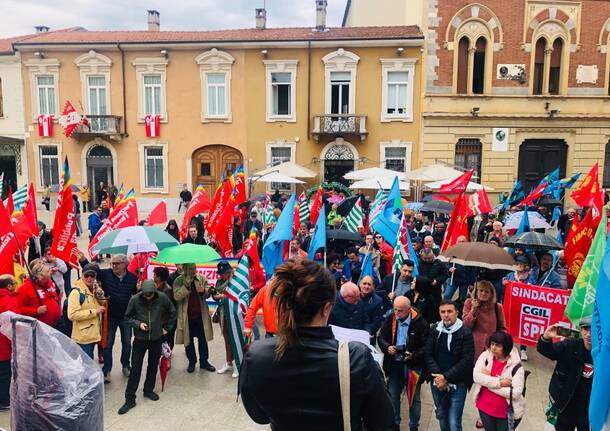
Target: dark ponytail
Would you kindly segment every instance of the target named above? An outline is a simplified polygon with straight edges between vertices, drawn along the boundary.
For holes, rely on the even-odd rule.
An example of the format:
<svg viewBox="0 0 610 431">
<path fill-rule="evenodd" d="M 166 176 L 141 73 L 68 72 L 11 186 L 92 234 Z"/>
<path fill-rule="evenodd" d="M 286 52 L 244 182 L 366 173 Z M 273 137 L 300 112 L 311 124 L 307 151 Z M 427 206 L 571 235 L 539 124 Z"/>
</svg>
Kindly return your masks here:
<svg viewBox="0 0 610 431">
<path fill-rule="evenodd" d="M 270 285 L 270 294 L 276 298 L 277 304 L 278 334 L 279 340 L 276 350 L 276 360 L 280 359 L 287 349 L 298 344 L 298 337 L 297 328 L 310 323 L 313 319 L 327 303 L 334 301 L 336 294 L 335 280 L 328 270 L 313 261 L 298 259 L 291 259 L 277 267 Z"/>
</svg>

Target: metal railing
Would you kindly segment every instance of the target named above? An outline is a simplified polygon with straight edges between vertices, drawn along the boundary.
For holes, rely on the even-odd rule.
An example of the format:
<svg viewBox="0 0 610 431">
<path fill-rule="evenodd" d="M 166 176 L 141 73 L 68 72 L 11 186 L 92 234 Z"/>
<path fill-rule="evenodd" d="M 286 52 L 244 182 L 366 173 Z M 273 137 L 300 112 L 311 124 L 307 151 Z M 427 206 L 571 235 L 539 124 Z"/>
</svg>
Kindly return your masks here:
<svg viewBox="0 0 610 431">
<path fill-rule="evenodd" d="M 76 134 L 84 136 L 107 136 L 120 138 L 123 134 L 122 129 L 122 117 L 111 115 L 86 115 L 86 121 L 78 127 L 75 133 Z"/>
<path fill-rule="evenodd" d="M 369 132 L 366 129 L 366 115 L 358 114 L 314 114 L 314 125 L 312 131 L 314 139 L 318 140 L 321 135 L 332 136 L 358 135 L 363 142 Z"/>
</svg>

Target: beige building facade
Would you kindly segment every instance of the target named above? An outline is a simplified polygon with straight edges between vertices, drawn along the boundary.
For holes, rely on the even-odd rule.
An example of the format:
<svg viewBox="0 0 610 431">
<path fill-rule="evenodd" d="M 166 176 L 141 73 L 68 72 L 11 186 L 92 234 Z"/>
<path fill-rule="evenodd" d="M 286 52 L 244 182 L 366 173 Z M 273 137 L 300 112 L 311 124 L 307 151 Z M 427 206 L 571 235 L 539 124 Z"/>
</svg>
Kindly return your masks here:
<svg viewBox="0 0 610 431">
<path fill-rule="evenodd" d="M 247 175 L 283 161 L 293 161 L 320 174 L 306 186 L 323 181 L 343 181 L 342 175 L 351 170 L 380 165 L 405 172 L 417 167 L 421 141 L 421 87 L 423 34 L 414 26 L 362 28 L 313 28 L 265 29 L 263 12 L 257 10 L 257 29 L 198 32 L 159 32 L 158 14 L 153 10 L 148 32 L 92 32 L 81 29 L 46 33 L 13 45 L 21 57 L 26 123 L 29 134 L 26 142 L 29 173 L 39 192 L 46 183 L 56 183 L 64 156 L 68 156 L 74 184 L 88 184 L 96 192 L 100 181 L 134 187 L 141 207 L 146 209 L 161 197 L 177 205 L 178 194 L 184 184 L 191 189 L 201 182 L 211 195 L 219 180 L 243 163 Z M 58 118 L 67 99 L 88 118 L 89 126 L 81 126 L 71 138 L 66 138 L 56 121 L 51 137 L 39 137 L 36 122 L 39 115 L 49 113 Z M 160 115 L 160 136 L 147 138 L 145 116 Z M 254 183 L 251 190 L 256 194 L 277 187 L 292 191 L 292 185 Z"/>
</svg>

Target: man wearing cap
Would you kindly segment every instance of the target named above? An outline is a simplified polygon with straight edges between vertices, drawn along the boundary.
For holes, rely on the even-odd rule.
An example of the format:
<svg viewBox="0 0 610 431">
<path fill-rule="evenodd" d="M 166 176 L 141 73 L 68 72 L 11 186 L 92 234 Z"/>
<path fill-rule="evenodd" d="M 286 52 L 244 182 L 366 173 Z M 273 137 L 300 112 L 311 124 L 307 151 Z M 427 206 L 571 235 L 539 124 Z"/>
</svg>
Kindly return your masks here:
<svg viewBox="0 0 610 431">
<path fill-rule="evenodd" d="M 547 418 L 555 422 L 556 431 L 589 431 L 588 411 L 594 371 L 591 351 L 592 347 L 591 334 L 591 316 L 582 319 L 579 324 L 581 338 L 566 338 L 554 344 L 553 339 L 558 337 L 557 329 L 559 324 L 554 324 L 548 327 L 537 343 L 537 351 L 549 359 L 556 361 L 556 365 L 549 386 L 550 405 L 547 411 Z"/>
<path fill-rule="evenodd" d="M 258 232 L 262 232 L 263 227 L 262 222 L 258 219 L 258 215 L 257 211 L 253 209 L 250 213 L 249 218 L 244 223 L 244 227 L 242 233 L 244 240 L 248 238 L 252 228 L 256 228 Z"/>
<path fill-rule="evenodd" d="M 217 370 L 217 374 L 223 374 L 229 371 L 232 371 L 232 377 L 236 378 L 239 376 L 237 368 L 233 366 L 233 355 L 229 335 L 229 325 L 226 313 L 225 312 L 224 301 L 226 301 L 225 292 L 229 285 L 234 272 L 229 263 L 225 261 L 222 261 L 217 264 L 217 273 L 219 277 L 214 289 L 213 299 L 218 302 L 218 308 L 219 324 L 220 324 L 224 340 L 226 361 L 224 366 Z"/>
<path fill-rule="evenodd" d="M 125 313 L 125 317 L 131 325 L 134 331 L 134 336 L 132 354 L 132 368 L 125 393 L 126 403 L 119 409 L 118 414 L 125 414 L 136 405 L 136 392 L 138 388 L 143 364 L 144 355 L 148 351 L 148 363 L 143 391 L 144 397 L 148 398 L 153 401 L 159 400 L 159 396 L 154 391 L 157 371 L 161 354 L 161 346 L 163 339 L 163 335 L 172 330 L 176 323 L 176 310 L 171 301 L 166 295 L 158 290 L 152 280 L 147 280 L 142 283 L 141 291 L 132 297 Z"/>
<path fill-rule="evenodd" d="M 554 269 L 553 261 L 553 257 L 550 252 L 545 252 L 540 259 L 540 263 L 539 267 L 533 268 L 532 271 L 532 277 L 536 279 L 535 284 L 541 286 L 555 288 L 561 288 L 561 279 L 558 273 Z"/>
</svg>

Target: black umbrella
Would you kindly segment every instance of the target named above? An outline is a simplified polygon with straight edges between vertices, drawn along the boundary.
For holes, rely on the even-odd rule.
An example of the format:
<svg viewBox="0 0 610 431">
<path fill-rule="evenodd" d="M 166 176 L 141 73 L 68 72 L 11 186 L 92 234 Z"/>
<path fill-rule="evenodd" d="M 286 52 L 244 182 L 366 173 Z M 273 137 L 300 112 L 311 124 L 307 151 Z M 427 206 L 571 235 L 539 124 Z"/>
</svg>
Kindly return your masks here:
<svg viewBox="0 0 610 431">
<path fill-rule="evenodd" d="M 427 202 L 424 206 L 420 208 L 420 212 L 431 212 L 449 214 L 452 212 L 454 205 L 451 203 L 443 201 L 430 201 L 432 202 Z"/>
<path fill-rule="evenodd" d="M 359 234 L 351 232 L 345 229 L 327 229 L 326 236 L 328 241 L 338 241 L 355 242 L 359 242 L 359 243 L 363 242 L 363 238 Z"/>
<path fill-rule="evenodd" d="M 538 204 L 541 206 L 551 206 L 549 207 L 560 206 L 564 204 L 559 200 L 551 198 L 548 198 L 543 200 Z"/>
<path fill-rule="evenodd" d="M 510 247 L 517 247 L 535 251 L 550 250 L 561 250 L 565 247 L 556 239 L 543 233 L 537 232 L 525 232 L 513 236 L 504 242 L 503 246 Z"/>
<path fill-rule="evenodd" d="M 352 196 L 343 200 L 338 206 L 337 209 L 337 213 L 343 217 L 346 217 L 349 213 L 360 196 L 358 195 L 356 196 Z"/>
<path fill-rule="evenodd" d="M 58 193 L 59 191 L 59 185 L 52 185 L 49 190 L 54 193 Z M 81 188 L 73 184 L 71 184 L 71 191 L 74 192 L 79 192 Z"/>
</svg>

